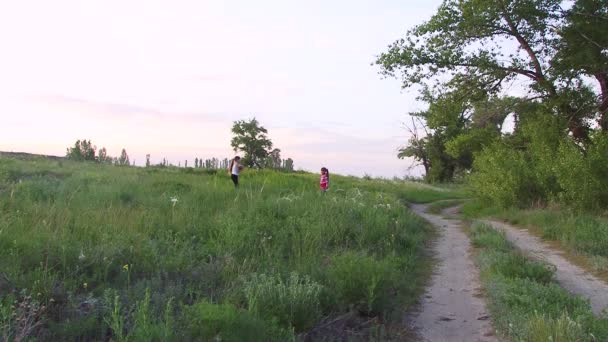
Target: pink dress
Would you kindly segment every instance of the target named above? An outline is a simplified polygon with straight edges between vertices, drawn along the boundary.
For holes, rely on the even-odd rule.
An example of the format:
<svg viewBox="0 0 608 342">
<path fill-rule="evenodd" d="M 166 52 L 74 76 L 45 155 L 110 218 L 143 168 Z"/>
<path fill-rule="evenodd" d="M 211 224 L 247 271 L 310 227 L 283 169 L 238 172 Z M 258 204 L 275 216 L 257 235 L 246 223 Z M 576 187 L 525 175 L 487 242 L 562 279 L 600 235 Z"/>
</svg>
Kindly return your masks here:
<svg viewBox="0 0 608 342">
<path fill-rule="evenodd" d="M 327 174 L 321 174 L 320 182 L 320 186 L 321 190 L 326 191 L 327 191 L 328 187 L 329 181 Z"/>
</svg>

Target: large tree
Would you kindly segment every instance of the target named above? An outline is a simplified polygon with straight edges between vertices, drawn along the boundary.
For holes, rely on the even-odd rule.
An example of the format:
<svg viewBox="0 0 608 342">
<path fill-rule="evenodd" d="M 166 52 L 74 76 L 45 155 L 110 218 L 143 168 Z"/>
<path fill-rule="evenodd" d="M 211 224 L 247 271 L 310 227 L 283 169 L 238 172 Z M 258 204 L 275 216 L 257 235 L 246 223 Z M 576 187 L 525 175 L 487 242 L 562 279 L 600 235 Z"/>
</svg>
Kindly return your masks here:
<svg viewBox="0 0 608 342">
<path fill-rule="evenodd" d="M 496 94 L 513 81 L 526 85 L 530 98 L 540 99 L 553 106 L 552 110 L 565 119 L 573 136 L 581 141 L 587 140 L 590 119 L 596 115 L 598 111 L 579 106 L 582 96 L 592 94 L 580 75 L 584 73 L 596 77 L 603 89 L 608 89 L 605 77 L 606 47 L 603 43 L 607 38 L 606 0 L 578 0 L 570 11 L 563 11 L 561 0 L 445 0 L 431 19 L 409 30 L 406 37 L 395 42 L 377 60 L 384 75 L 401 77 L 404 87 L 425 83 L 434 90 L 449 87 L 457 89 L 474 88 Z M 565 67 L 555 68 L 558 55 L 570 56 L 569 51 L 575 50 L 584 45 L 584 57 L 575 57 L 580 64 L 569 63 L 570 67 L 582 71 L 565 74 Z M 590 27 L 589 18 L 593 18 L 596 27 Z M 602 102 L 607 101 L 608 95 L 602 95 Z M 577 34 L 579 38 L 567 38 Z M 439 80 L 449 79 L 448 83 Z"/>
<path fill-rule="evenodd" d="M 399 157 L 411 156 L 422 162 L 426 169 L 428 179 L 450 177 L 459 169 L 470 169 L 475 154 L 494 141 L 501 138 L 502 125 L 507 117 L 512 116 L 514 127 L 512 136 L 517 136 L 520 124 L 529 119 L 533 121 L 539 112 L 554 115 L 564 133 L 568 133 L 583 152 L 590 146 L 594 118 L 601 130 L 608 131 L 608 0 L 577 0 L 572 3 L 560 0 L 444 0 L 436 13 L 427 21 L 409 30 L 405 38 L 395 41 L 376 61 L 383 75 L 400 78 L 404 88 L 418 86 L 422 94 L 420 98 L 429 104 L 428 109 L 414 114 L 428 129 L 426 136 L 414 136 L 400 152 Z M 519 148 L 524 148 L 529 139 L 521 138 L 511 140 Z M 518 89 L 519 97 L 505 97 L 512 88 Z"/>
<path fill-rule="evenodd" d="M 596 102 L 598 115 L 597 121 L 602 130 L 608 130 L 608 8 L 608 0 L 577 0 L 565 14 L 565 25 L 559 29 L 560 39 L 557 52 L 552 61 L 552 66 L 561 74 L 564 79 L 576 78 L 582 75 L 595 79 L 599 87 L 600 93 Z"/>
<path fill-rule="evenodd" d="M 267 157 L 272 150 L 273 144 L 266 134 L 268 133 L 267 129 L 260 125 L 258 121 L 254 118 L 247 121 L 243 120 L 235 121 L 232 128 L 233 137 L 231 141 L 231 145 L 235 152 L 242 151 L 244 154 L 242 163 L 247 166 L 250 167 L 262 168 Z"/>
</svg>

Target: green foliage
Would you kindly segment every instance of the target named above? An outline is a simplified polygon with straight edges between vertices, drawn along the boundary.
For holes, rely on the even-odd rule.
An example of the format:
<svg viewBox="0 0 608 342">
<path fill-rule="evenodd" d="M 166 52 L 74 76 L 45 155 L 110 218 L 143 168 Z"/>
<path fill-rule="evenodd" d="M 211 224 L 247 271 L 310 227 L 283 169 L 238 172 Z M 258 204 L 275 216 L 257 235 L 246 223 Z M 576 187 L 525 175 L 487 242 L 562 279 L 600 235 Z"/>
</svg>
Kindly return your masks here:
<svg viewBox="0 0 608 342">
<path fill-rule="evenodd" d="M 561 190 L 558 195 L 561 200 L 573 207 L 581 209 L 592 209 L 605 208 L 608 204 L 608 156 L 606 152 L 608 149 L 608 133 L 602 132 L 597 132 L 592 135 L 590 143 L 585 151 L 581 151 L 579 147 L 571 141 L 564 141 L 560 146 L 554 168 L 556 174 L 555 176 L 560 186 Z"/>
<path fill-rule="evenodd" d="M 293 335 L 288 332 L 277 327 L 274 323 L 265 321 L 235 307 L 229 304 L 214 304 L 204 301 L 202 301 L 191 306 L 185 308 L 184 319 L 184 325 L 186 329 L 187 338 L 191 340 L 198 340 L 209 341 L 213 340 L 230 341 L 289 341 L 294 339 Z"/>
<path fill-rule="evenodd" d="M 429 104 L 428 110 L 411 114 L 429 129 L 425 137 L 419 137 L 415 128 L 407 146 L 400 150 L 399 157 L 411 157 L 424 164 L 428 181 L 450 181 L 461 173 L 473 170 L 472 181 L 474 191 L 496 205 L 524 207 L 558 201 L 576 208 L 596 209 L 608 206 L 606 195 L 606 163 L 602 136 L 608 129 L 608 56 L 605 51 L 608 28 L 608 3 L 604 1 L 576 0 L 570 9 L 564 11 L 559 0 L 540 0 L 501 2 L 469 0 L 445 0 L 431 19 L 408 31 L 407 37 L 396 41 L 376 61 L 384 75 L 401 78 L 404 87 L 421 85 L 421 99 Z M 498 95 L 514 82 L 526 86 L 533 100 Z M 514 131 L 508 134 L 501 133 L 505 120 L 510 115 L 514 120 Z M 593 127 L 592 121 L 600 123 L 598 128 Z M 513 46 L 519 51 L 513 54 Z"/>
<path fill-rule="evenodd" d="M 482 201 L 489 201 L 503 207 L 514 206 L 526 206 L 532 204 L 538 197 L 539 190 L 534 173 L 533 168 L 524 151 L 516 150 L 501 142 L 490 146 L 477 156 L 474 162 L 475 174 L 469 179 L 472 190 Z"/>
<path fill-rule="evenodd" d="M 232 128 L 233 137 L 231 141 L 231 145 L 235 152 L 240 150 L 244 152 L 242 163 L 247 166 L 260 168 L 264 166 L 264 161 L 271 151 L 273 144 L 266 134 L 268 133 L 267 129 L 259 125 L 259 122 L 254 118 L 248 121 L 243 120 L 235 121 Z"/>
<path fill-rule="evenodd" d="M 559 0 L 547 1 L 543 0 L 517 1 L 510 2 L 508 6 L 498 2 L 468 0 L 464 1 L 445 0 L 429 21 L 410 29 L 406 38 L 398 40 L 390 46 L 388 51 L 380 55 L 376 63 L 380 65 L 384 74 L 392 76 L 400 75 L 405 88 L 423 81 L 431 81 L 437 76 L 453 73 L 459 75 L 453 79 L 464 81 L 475 80 L 480 87 L 494 91 L 500 88 L 503 81 L 521 75 L 534 81 L 536 85 L 550 92 L 551 85 L 545 83 L 544 73 L 554 49 L 555 34 L 552 30 L 554 19 L 561 11 Z M 524 54 L 512 54 L 504 40 L 513 42 L 522 48 Z"/>
<path fill-rule="evenodd" d="M 534 204 L 544 204 L 553 201 L 558 201 L 570 207 L 579 209 L 594 210 L 608 206 L 608 158 L 605 153 L 608 146 L 607 134 L 603 132 L 596 132 L 590 136 L 590 140 L 584 148 L 559 129 L 560 123 L 557 118 L 546 115 L 539 115 L 522 123 L 520 137 L 509 142 L 498 142 L 478 154 L 474 164 L 474 174 L 469 178 L 473 191 L 482 199 L 503 207 L 515 206 L 524 207 Z M 516 148 L 522 139 L 526 148 Z"/>
<path fill-rule="evenodd" d="M 112 163 L 113 159 L 112 157 L 108 155 L 105 147 L 102 147 L 98 152 L 97 161 L 101 163 Z"/>
<path fill-rule="evenodd" d="M 92 145 L 91 140 L 77 140 L 73 147 L 67 149 L 66 156 L 68 159 L 76 161 L 96 161 L 96 155 L 95 157 L 96 150 L 96 146 Z"/>
<path fill-rule="evenodd" d="M 400 269 L 399 264 L 390 259 L 378 260 L 372 256 L 359 253 L 348 252 L 343 254 L 338 255 L 332 258 L 328 269 L 329 287 L 335 290 L 340 304 L 346 307 L 354 305 L 354 308 L 368 314 L 382 312 L 388 310 L 391 302 L 391 295 L 389 289 L 397 287 L 398 280 L 394 271 Z"/>
<path fill-rule="evenodd" d="M 117 165 L 122 166 L 129 166 L 130 164 L 129 157 L 125 149 L 123 148 L 121 152 L 121 153 L 120 157 L 117 158 L 116 163 Z"/>
<path fill-rule="evenodd" d="M 244 288 L 246 298 L 249 311 L 258 316 L 268 319 L 276 319 L 284 326 L 292 326 L 296 332 L 301 332 L 310 329 L 320 318 L 320 302 L 319 297 L 322 289 L 321 285 L 313 281 L 307 277 L 302 277 L 293 271 L 285 282 L 278 276 L 259 274 L 254 274 L 250 280 L 248 280 Z"/>
</svg>

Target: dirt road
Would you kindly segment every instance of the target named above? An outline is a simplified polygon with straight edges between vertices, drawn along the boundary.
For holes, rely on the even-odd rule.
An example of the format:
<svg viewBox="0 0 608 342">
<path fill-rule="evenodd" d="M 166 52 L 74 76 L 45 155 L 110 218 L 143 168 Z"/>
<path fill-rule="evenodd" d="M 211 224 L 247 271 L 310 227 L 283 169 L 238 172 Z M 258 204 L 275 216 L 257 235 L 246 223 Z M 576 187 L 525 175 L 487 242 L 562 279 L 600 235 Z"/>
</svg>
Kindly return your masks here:
<svg viewBox="0 0 608 342">
<path fill-rule="evenodd" d="M 426 214 L 427 205 L 413 205 L 412 209 L 438 228 L 440 234 L 433 248 L 438 264 L 432 277 L 430 286 L 425 293 L 418 310 L 410 314 L 406 319 L 421 340 L 437 342 L 446 341 L 496 341 L 492 325 L 481 291 L 478 272 L 470 254 L 470 243 L 468 238 L 461 228 L 459 220 L 446 219 L 438 215 Z"/>
<path fill-rule="evenodd" d="M 602 311 L 608 309 L 608 285 L 588 272 L 567 260 L 561 251 L 555 249 L 543 242 L 537 237 L 529 233 L 527 229 L 520 229 L 501 222 L 486 220 L 484 222 L 489 224 L 505 232 L 507 238 L 512 244 L 532 257 L 539 259 L 554 266 L 556 278 L 559 284 L 573 294 L 579 295 L 589 300 L 595 315 L 601 315 Z"/>
</svg>

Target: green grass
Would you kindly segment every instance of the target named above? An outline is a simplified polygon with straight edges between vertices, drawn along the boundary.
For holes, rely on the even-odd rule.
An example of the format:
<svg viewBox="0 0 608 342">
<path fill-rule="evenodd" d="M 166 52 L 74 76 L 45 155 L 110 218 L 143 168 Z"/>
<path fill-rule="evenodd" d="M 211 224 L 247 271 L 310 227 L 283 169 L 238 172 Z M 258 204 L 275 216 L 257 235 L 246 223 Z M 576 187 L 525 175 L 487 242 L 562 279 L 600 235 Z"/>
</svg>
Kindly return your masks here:
<svg viewBox="0 0 608 342">
<path fill-rule="evenodd" d="M 556 241 L 571 251 L 592 257 L 596 264 L 601 267 L 606 264 L 605 260 L 608 256 L 608 219 L 591 213 L 585 213 L 568 210 L 546 209 L 533 209 L 529 210 L 511 209 L 505 209 L 484 206 L 477 202 L 471 202 L 464 205 L 463 210 L 464 215 L 468 217 L 493 217 L 505 220 L 515 225 L 532 228 L 540 233 L 544 239 Z"/>
<path fill-rule="evenodd" d="M 465 201 L 462 199 L 449 199 L 445 200 L 442 200 L 430 203 L 430 204 L 427 210 L 429 213 L 436 214 L 440 214 L 442 210 L 448 208 L 456 206 L 461 204 Z"/>
<path fill-rule="evenodd" d="M 503 234 L 484 224 L 476 223 L 470 230 L 470 236 L 474 246 L 478 247 L 477 262 L 481 270 L 481 278 L 486 291 L 495 325 L 501 334 L 512 341 L 603 341 L 608 340 L 608 319 L 594 317 L 588 302 L 578 297 L 571 295 L 554 281 L 553 271 L 543 264 L 529 259 L 513 248 Z"/>
<path fill-rule="evenodd" d="M 252 340 L 286 340 L 303 333 L 322 320 L 353 310 L 367 316 L 378 316 L 385 325 L 417 299 L 428 263 L 422 256 L 421 249 L 430 236 L 428 225 L 402 205 L 404 201 L 452 198 L 455 193 L 403 181 L 369 180 L 332 175 L 331 190 L 325 194 L 318 192 L 318 174 L 251 171 L 242 173 L 241 188 L 236 191 L 226 173 L 192 169 L 119 167 L 36 158 L 26 161 L 0 157 L 0 330 L 7 341 L 22 333 L 48 340 L 146 340 L 207 339 L 238 340 L 246 335 Z M 17 318 L 26 318 L 32 325 L 25 328 Z"/>
</svg>

